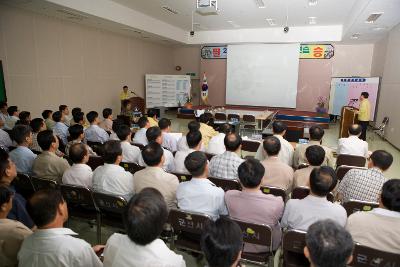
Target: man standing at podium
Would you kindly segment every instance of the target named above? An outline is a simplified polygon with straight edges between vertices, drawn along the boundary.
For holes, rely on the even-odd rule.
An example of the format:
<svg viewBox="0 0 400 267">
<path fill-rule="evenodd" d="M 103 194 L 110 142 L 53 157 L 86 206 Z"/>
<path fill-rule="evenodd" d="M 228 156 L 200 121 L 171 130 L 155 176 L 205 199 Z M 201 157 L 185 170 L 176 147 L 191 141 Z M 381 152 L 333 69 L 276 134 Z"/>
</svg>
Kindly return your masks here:
<svg viewBox="0 0 400 267">
<path fill-rule="evenodd" d="M 366 141 L 366 133 L 367 129 L 370 119 L 370 115 L 371 109 L 369 99 L 368 101 L 369 93 L 367 92 L 362 92 L 360 96 L 360 102 L 359 111 L 357 112 L 358 116 L 359 123 L 362 127 L 362 132 L 359 138 L 365 141 Z"/>
<path fill-rule="evenodd" d="M 128 86 L 124 85 L 126 86 L 123 86 L 123 90 L 120 94 L 120 100 L 122 101 L 128 99 L 129 99 L 134 96 L 133 95 L 132 93 L 128 91 Z"/>
</svg>

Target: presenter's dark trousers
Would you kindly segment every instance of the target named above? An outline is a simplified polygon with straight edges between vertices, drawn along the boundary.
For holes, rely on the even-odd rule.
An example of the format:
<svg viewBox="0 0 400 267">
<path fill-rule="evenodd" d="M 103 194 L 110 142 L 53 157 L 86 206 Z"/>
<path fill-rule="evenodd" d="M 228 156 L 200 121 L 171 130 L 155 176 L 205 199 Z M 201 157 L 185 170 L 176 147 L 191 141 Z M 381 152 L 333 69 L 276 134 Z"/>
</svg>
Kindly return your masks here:
<svg viewBox="0 0 400 267">
<path fill-rule="evenodd" d="M 361 139 L 365 141 L 366 141 L 366 135 L 368 124 L 369 126 L 369 121 L 359 121 L 359 125 L 360 124 L 362 128 L 362 132 L 360 136 L 358 137 Z"/>
</svg>

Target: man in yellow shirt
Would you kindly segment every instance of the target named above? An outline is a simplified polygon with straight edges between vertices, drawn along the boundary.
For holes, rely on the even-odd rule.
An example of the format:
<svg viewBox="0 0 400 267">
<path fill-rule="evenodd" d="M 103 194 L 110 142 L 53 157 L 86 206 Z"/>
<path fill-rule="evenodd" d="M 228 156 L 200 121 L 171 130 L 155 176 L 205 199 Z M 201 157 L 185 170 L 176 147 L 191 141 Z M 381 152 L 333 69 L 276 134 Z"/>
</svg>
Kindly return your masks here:
<svg viewBox="0 0 400 267">
<path fill-rule="evenodd" d="M 360 104 L 358 113 L 358 117 L 359 123 L 362 127 L 362 132 L 359 138 L 365 141 L 366 139 L 366 133 L 367 129 L 370 119 L 370 115 L 371 109 L 369 99 L 368 101 L 369 93 L 367 92 L 362 92 L 360 96 Z"/>
<path fill-rule="evenodd" d="M 120 94 L 120 100 L 122 101 L 128 99 L 132 97 L 132 95 L 128 90 L 128 86 L 124 85 L 126 86 L 123 86 L 123 90 Z"/>
<path fill-rule="evenodd" d="M 201 132 L 202 136 L 202 143 L 206 149 L 207 147 L 208 149 L 208 144 L 211 138 L 219 134 L 219 132 L 215 130 L 209 125 L 208 125 L 210 122 L 210 117 L 206 112 L 199 117 L 200 127 L 199 131 Z"/>
<path fill-rule="evenodd" d="M 157 111 L 154 109 L 149 109 L 147 113 L 147 117 L 150 124 L 150 127 L 158 127 Z"/>
</svg>

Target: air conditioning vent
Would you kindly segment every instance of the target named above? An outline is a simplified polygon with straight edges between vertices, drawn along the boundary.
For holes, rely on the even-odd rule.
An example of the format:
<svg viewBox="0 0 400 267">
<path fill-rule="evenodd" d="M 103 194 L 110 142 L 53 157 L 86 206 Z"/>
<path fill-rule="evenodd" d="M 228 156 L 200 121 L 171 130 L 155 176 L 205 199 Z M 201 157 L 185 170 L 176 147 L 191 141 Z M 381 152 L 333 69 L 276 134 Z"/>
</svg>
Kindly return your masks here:
<svg viewBox="0 0 400 267">
<path fill-rule="evenodd" d="M 163 9 L 166 11 L 175 15 L 178 14 L 178 11 L 168 6 L 162 6 L 162 10 Z"/>
</svg>

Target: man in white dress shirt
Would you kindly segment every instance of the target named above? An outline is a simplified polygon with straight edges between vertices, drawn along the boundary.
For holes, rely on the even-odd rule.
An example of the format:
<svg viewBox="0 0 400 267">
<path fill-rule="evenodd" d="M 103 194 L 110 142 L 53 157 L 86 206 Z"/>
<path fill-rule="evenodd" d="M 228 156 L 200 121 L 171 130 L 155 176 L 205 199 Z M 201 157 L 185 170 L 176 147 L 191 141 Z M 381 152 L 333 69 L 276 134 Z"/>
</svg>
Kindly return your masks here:
<svg viewBox="0 0 400 267">
<path fill-rule="evenodd" d="M 168 213 L 167 206 L 162 196 L 159 191 L 153 188 L 146 188 L 131 198 L 125 215 L 126 227 L 126 234 L 114 233 L 108 240 L 104 252 L 104 267 L 126 267 L 130 266 L 151 267 L 186 267 L 183 257 L 170 250 L 166 244 L 158 237 L 162 232 L 164 225 L 167 221 Z"/>
<path fill-rule="evenodd" d="M 158 124 L 162 132 L 163 137 L 163 141 L 162 146 L 173 152 L 177 151 L 177 141 L 176 137 L 171 134 L 170 135 L 171 129 L 171 120 L 170 120 L 166 118 L 163 118 L 159 120 Z"/>
<path fill-rule="evenodd" d="M 131 145 L 131 139 L 132 133 L 130 129 L 127 125 L 120 125 L 117 130 L 117 133 L 116 131 L 118 137 L 121 141 L 122 153 L 122 162 L 130 163 L 134 163 L 138 164 L 141 152 L 139 148 L 137 146 Z"/>
<path fill-rule="evenodd" d="M 8 151 L 8 149 L 11 145 L 12 147 L 12 141 L 8 133 L 2 129 L 0 129 L 0 147 L 2 148 L 6 151 Z"/>
<path fill-rule="evenodd" d="M 70 126 L 70 122 L 72 118 L 70 116 L 70 112 L 68 106 L 63 104 L 59 106 L 59 110 L 63 115 L 65 119 L 64 118 L 64 122 L 68 127 Z M 79 107 L 78 109 L 80 109 Z"/>
<path fill-rule="evenodd" d="M 185 160 L 187 156 L 191 153 L 195 151 L 199 151 L 202 143 L 202 136 L 200 131 L 195 131 L 197 132 L 190 132 L 186 135 L 186 139 L 188 144 L 189 149 L 182 151 L 178 151 L 176 152 L 174 161 L 175 167 L 175 172 L 180 173 L 189 173 L 186 167 L 185 166 Z"/>
<path fill-rule="evenodd" d="M 281 222 L 282 228 L 294 229 L 298 230 L 307 231 L 309 226 L 317 221 L 327 219 L 331 219 L 338 223 L 343 227 L 346 225 L 347 219 L 347 214 L 345 209 L 340 204 L 331 202 L 327 200 L 328 193 L 334 189 L 337 183 L 337 179 L 335 171 L 331 167 L 325 166 L 313 169 L 310 175 L 310 194 L 303 199 L 291 199 L 287 202 Z"/>
<path fill-rule="evenodd" d="M 29 147 L 32 143 L 32 134 L 30 126 L 24 125 L 16 125 L 12 130 L 14 138 L 18 145 L 18 147 L 10 152 L 10 157 L 12 161 L 16 164 L 17 171 L 23 173 L 30 175 L 32 174 L 32 169 L 33 163 L 37 156 L 37 155 L 32 152 Z"/>
<path fill-rule="evenodd" d="M 6 119 L 4 127 L 4 129 L 11 130 L 15 125 L 15 124 L 19 119 L 19 111 L 17 106 L 11 106 L 7 108 L 7 111 L 9 115 Z"/>
<path fill-rule="evenodd" d="M 178 151 L 183 151 L 189 149 L 188 146 L 186 139 L 186 136 L 182 136 L 178 142 Z M 189 132 L 199 131 L 200 127 L 200 123 L 196 121 L 189 121 L 188 126 L 187 125 Z M 202 143 L 201 150 L 201 151 L 205 151 L 204 145 Z"/>
<path fill-rule="evenodd" d="M 338 141 L 338 148 L 337 153 L 338 155 L 343 154 L 351 155 L 360 156 L 367 158 L 368 156 L 368 143 L 358 137 L 361 135 L 362 130 L 361 126 L 357 124 L 354 124 L 349 127 L 348 134 L 349 132 L 349 137 L 347 138 L 340 138 Z"/>
<path fill-rule="evenodd" d="M 103 157 L 105 164 L 101 166 L 97 167 L 93 173 L 93 190 L 98 192 L 122 196 L 126 199 L 129 200 L 132 196 L 134 192 L 134 186 L 133 175 L 129 172 L 125 171 L 124 168 L 119 165 L 122 160 L 122 150 L 121 146 L 120 141 L 110 140 L 105 143 L 104 148 L 105 153 Z"/>
<path fill-rule="evenodd" d="M 209 180 L 207 179 L 208 175 L 208 161 L 206 155 L 202 152 L 196 151 L 189 154 L 184 161 L 186 167 L 192 175 L 194 177 L 189 181 L 180 183 L 177 190 L 178 207 L 183 210 L 204 213 L 210 216 L 215 220 L 218 219 L 219 215 L 226 215 L 228 214 L 224 199 L 224 192 L 222 188 L 218 187 Z"/>
<path fill-rule="evenodd" d="M 8 111 L 7 113 L 7 109 L 8 107 L 7 102 L 3 101 L 1 102 L 0 103 L 0 128 L 3 128 L 7 119 L 9 116 Z"/>
<path fill-rule="evenodd" d="M 219 130 L 219 134 L 211 138 L 209 142 L 208 147 L 206 151 L 208 153 L 217 155 L 219 154 L 223 154 L 226 150 L 224 143 L 224 139 L 226 135 L 232 132 L 232 128 L 229 124 L 225 123 L 225 124 L 220 125 L 218 129 Z"/>
<path fill-rule="evenodd" d="M 89 155 L 86 144 L 80 143 L 74 143 L 69 149 L 69 157 L 73 164 L 71 167 L 64 172 L 62 179 L 63 184 L 69 184 L 83 186 L 88 187 L 92 187 L 92 179 L 93 173 L 91 168 L 87 164 L 89 159 Z"/>
<path fill-rule="evenodd" d="M 59 111 L 57 111 L 52 114 L 52 118 L 56 123 L 53 129 L 54 134 L 59 137 L 64 145 L 67 145 L 68 141 L 68 127 L 65 123 L 64 124 L 65 120 L 64 114 Z"/>
<path fill-rule="evenodd" d="M 149 143 L 148 142 L 146 135 L 146 132 L 149 127 L 150 129 L 150 124 L 147 118 L 147 117 L 142 116 L 144 117 L 139 118 L 138 122 L 138 126 L 141 128 L 135 133 L 133 141 L 135 143 L 141 144 L 145 146 Z"/>
<path fill-rule="evenodd" d="M 281 149 L 278 155 L 278 157 L 282 162 L 288 164 L 286 165 L 292 166 L 293 162 L 293 158 L 294 150 L 293 146 L 285 139 L 284 140 L 284 136 L 286 133 L 287 129 L 287 125 L 284 123 L 279 121 L 275 121 L 273 124 L 273 132 L 274 136 L 278 138 L 281 144 Z M 256 153 L 255 158 L 261 161 L 268 157 L 264 149 L 263 148 L 263 143 L 261 143 Z"/>
<path fill-rule="evenodd" d="M 98 113 L 95 111 L 90 111 L 86 116 L 90 124 L 91 124 L 90 127 L 85 130 L 85 136 L 87 141 L 94 142 L 102 143 L 102 144 L 109 140 L 109 136 L 107 132 L 103 129 L 99 127 L 99 125 L 100 121 L 98 117 Z"/>
<path fill-rule="evenodd" d="M 18 254 L 19 267 L 69 266 L 80 267 L 100 267 L 104 266 L 95 253 L 100 251 L 104 246 L 96 246 L 92 248 L 86 241 L 72 236 L 78 235 L 69 228 L 63 228 L 64 223 L 68 220 L 68 213 L 67 204 L 59 191 L 47 189 L 36 192 L 27 204 L 27 209 L 34 222 L 38 229 L 32 234 L 25 239 Z"/>
<path fill-rule="evenodd" d="M 146 134 L 147 140 L 150 142 L 148 143 L 155 142 L 159 144 L 162 145 L 163 139 L 163 137 L 161 131 L 159 127 L 151 127 L 147 129 Z M 164 152 L 164 162 L 163 169 L 167 172 L 173 172 L 175 171 L 174 158 L 173 154 L 168 150 L 163 148 L 162 148 Z M 147 165 L 143 159 L 142 154 L 139 159 L 139 165 L 143 166 L 147 166 Z"/>
</svg>

